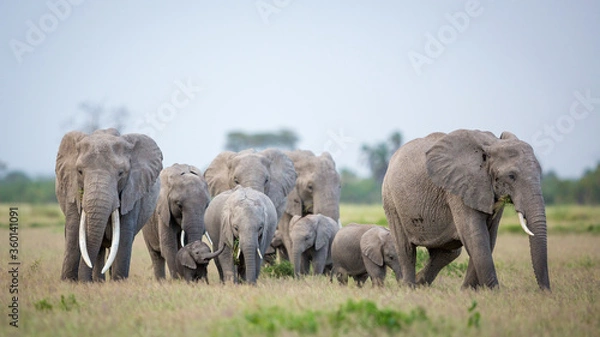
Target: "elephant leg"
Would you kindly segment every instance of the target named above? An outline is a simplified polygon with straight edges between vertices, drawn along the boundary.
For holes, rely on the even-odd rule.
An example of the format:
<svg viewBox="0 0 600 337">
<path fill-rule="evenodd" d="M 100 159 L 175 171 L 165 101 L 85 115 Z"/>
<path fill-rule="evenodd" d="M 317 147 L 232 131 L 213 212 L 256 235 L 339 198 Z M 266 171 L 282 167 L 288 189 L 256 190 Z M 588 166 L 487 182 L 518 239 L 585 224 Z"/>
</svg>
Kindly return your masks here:
<svg viewBox="0 0 600 337">
<path fill-rule="evenodd" d="M 365 267 L 367 271 L 367 275 L 369 276 L 374 287 L 376 286 L 381 287 L 385 286 L 384 285 L 384 281 L 386 276 L 387 268 L 385 265 L 381 266 L 377 266 L 376 264 L 369 260 L 367 264 L 367 262 L 365 262 Z"/>
<path fill-rule="evenodd" d="M 324 273 L 326 266 L 328 255 L 328 251 L 327 246 L 326 246 L 321 249 L 313 254 L 313 274 L 316 275 L 320 275 L 324 274 Z"/>
<path fill-rule="evenodd" d="M 385 203 L 384 206 L 385 213 L 388 220 L 390 231 L 394 240 L 402 275 L 402 279 L 404 283 L 410 286 L 414 286 L 416 278 L 416 246 L 411 243 L 406 236 L 402 228 L 402 222 L 396 211 L 395 206 Z"/>
<path fill-rule="evenodd" d="M 217 264 L 217 268 L 219 271 L 221 282 L 226 283 L 235 283 L 236 279 L 235 278 L 235 268 L 233 260 L 233 254 L 231 248 L 225 247 L 223 251 L 216 259 Z"/>
<path fill-rule="evenodd" d="M 479 284 L 479 280 L 476 273 L 474 263 L 473 265 L 472 259 L 469 259 L 467 270 L 465 278 L 461 287 L 463 289 L 474 289 L 478 288 Z"/>
<path fill-rule="evenodd" d="M 103 267 L 105 262 L 106 250 L 105 248 L 101 248 L 94 265 L 93 272 L 93 281 L 97 282 L 101 282 L 105 281 L 105 275 L 101 273 L 101 267 Z"/>
<path fill-rule="evenodd" d="M 334 267 L 334 271 L 332 272 L 331 281 L 334 273 L 339 284 L 346 286 L 347 286 L 348 282 L 348 278 L 349 276 L 347 272 L 344 268 L 340 267 Z"/>
<path fill-rule="evenodd" d="M 122 229 L 120 234 L 120 238 L 117 255 L 113 264 L 111 268 L 111 279 L 116 280 L 120 280 L 128 278 L 129 274 L 131 257 L 134 234 L 131 229 Z"/>
<path fill-rule="evenodd" d="M 78 281 L 78 274 L 79 262 L 81 258 L 81 253 L 80 253 L 78 237 L 79 229 L 79 215 L 75 207 L 70 207 L 68 214 L 66 217 L 65 230 L 65 248 L 61 274 L 61 279 L 63 280 Z"/>
<path fill-rule="evenodd" d="M 492 288 L 498 287 L 498 280 L 492 256 L 492 246 L 490 240 L 490 232 L 487 226 L 487 215 L 467 207 L 463 205 L 459 197 L 454 197 L 455 199 L 450 204 L 460 239 L 470 257 L 469 264 L 473 263 L 473 267 L 480 285 Z M 473 275 L 469 275 L 472 281 Z"/>
<path fill-rule="evenodd" d="M 278 248 L 279 257 L 281 262 L 286 261 L 290 261 L 290 257 L 289 254 L 292 250 L 292 242 L 290 236 L 289 223 L 292 217 L 291 215 L 286 212 L 284 212 L 279 221 L 277 227 L 282 234 L 283 247 Z"/>
<path fill-rule="evenodd" d="M 417 278 L 417 284 L 426 285 L 430 285 L 434 280 L 437 276 L 440 271 L 447 265 L 454 260 L 459 256 L 461 252 L 461 248 L 456 249 L 452 250 L 440 249 L 430 248 L 432 249 L 428 249 L 429 254 L 429 258 L 426 264 L 422 270 L 418 273 Z"/>
<path fill-rule="evenodd" d="M 176 255 L 178 251 L 178 231 L 176 228 L 168 227 L 162 227 L 160 233 L 160 238 L 161 253 L 165 260 L 171 276 L 173 279 L 181 277 L 177 271 L 176 264 Z"/>
<path fill-rule="evenodd" d="M 363 288 L 362 287 L 368 278 L 369 277 L 368 273 L 363 273 L 365 274 L 357 275 L 353 276 L 353 277 L 356 282 L 358 287 L 361 288 Z"/>
</svg>

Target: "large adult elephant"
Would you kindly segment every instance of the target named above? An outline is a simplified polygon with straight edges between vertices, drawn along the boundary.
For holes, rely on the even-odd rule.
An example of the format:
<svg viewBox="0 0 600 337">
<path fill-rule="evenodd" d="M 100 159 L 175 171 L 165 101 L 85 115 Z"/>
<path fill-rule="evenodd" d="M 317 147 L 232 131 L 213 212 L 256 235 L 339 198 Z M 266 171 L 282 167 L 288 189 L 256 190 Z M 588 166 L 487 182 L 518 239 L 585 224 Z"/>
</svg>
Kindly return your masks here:
<svg viewBox="0 0 600 337">
<path fill-rule="evenodd" d="M 499 285 L 492 257 L 500 221 L 505 203 L 512 202 L 519 216 L 523 229 L 530 234 L 530 248 L 534 271 L 539 288 L 550 289 L 547 261 L 547 235 L 545 207 L 541 189 L 541 168 L 530 145 L 520 140 L 513 133 L 505 132 L 498 138 L 491 133 L 474 130 L 458 130 L 448 134 L 434 133 L 424 138 L 414 140 L 401 147 L 393 156 L 383 182 L 382 193 L 385 212 L 396 243 L 404 282 L 410 284 L 431 284 L 441 269 L 460 255 L 461 247 L 465 246 L 470 257 L 463 288 L 476 288 L 482 286 L 494 288 Z M 428 249 L 430 258 L 419 274 L 415 275 L 416 246 L 423 246 Z"/>
<path fill-rule="evenodd" d="M 255 283 L 260 272 L 263 256 L 272 240 L 277 226 L 277 216 L 275 207 L 270 199 L 265 194 L 248 187 L 239 186 L 220 194 L 212 200 L 207 209 L 205 215 L 206 228 L 212 239 L 215 247 L 224 248 L 222 253 L 215 260 L 220 277 L 222 282 L 236 282 L 244 280 L 251 284 Z"/>
<path fill-rule="evenodd" d="M 210 201 L 210 197 L 207 184 L 200 170 L 192 165 L 182 164 L 175 164 L 162 170 L 160 174 L 160 191 L 155 211 L 149 221 L 142 229 L 145 242 L 152 261 L 155 278 L 160 279 L 165 279 L 165 260 L 172 278 L 182 277 L 177 271 L 176 264 L 176 256 L 179 250 L 187 243 L 201 240 L 205 232 L 204 213 Z"/>
<path fill-rule="evenodd" d="M 286 207 L 287 196 L 294 187 L 297 175 L 293 163 L 288 156 L 278 149 L 268 149 L 258 152 L 252 149 L 238 152 L 226 151 L 220 153 L 211 163 L 204 173 L 212 198 L 239 185 L 252 188 L 267 195 L 271 200 L 276 208 L 278 220 L 282 215 Z"/>
<path fill-rule="evenodd" d="M 292 247 L 290 236 L 289 224 L 292 217 L 296 215 L 301 216 L 305 216 L 309 214 L 321 214 L 333 219 L 339 223 L 340 216 L 339 209 L 339 205 L 341 190 L 341 179 L 336 167 L 334 160 L 328 152 L 323 152 L 320 156 L 316 156 L 313 152 L 305 150 L 286 151 L 287 156 L 293 161 L 294 167 L 297 173 L 296 183 L 293 190 L 288 194 L 287 201 L 286 211 L 280 219 L 278 225 L 278 229 L 281 233 L 283 238 L 284 248 L 279 250 L 281 258 L 288 260 Z"/>
<path fill-rule="evenodd" d="M 61 275 L 62 280 L 100 281 L 104 279 L 103 275 L 110 267 L 112 279 L 123 279 L 128 277 L 133 239 L 153 212 L 159 192 L 159 174 L 162 168 L 162 152 L 152 139 L 142 134 L 130 134 L 120 135 L 116 129 L 97 130 L 89 135 L 81 132 L 73 131 L 66 134 L 61 141 L 56 160 L 56 195 L 61 208 L 66 217 L 65 232 L 65 251 Z M 106 250 L 110 246 L 110 253 L 106 264 L 104 261 Z"/>
</svg>

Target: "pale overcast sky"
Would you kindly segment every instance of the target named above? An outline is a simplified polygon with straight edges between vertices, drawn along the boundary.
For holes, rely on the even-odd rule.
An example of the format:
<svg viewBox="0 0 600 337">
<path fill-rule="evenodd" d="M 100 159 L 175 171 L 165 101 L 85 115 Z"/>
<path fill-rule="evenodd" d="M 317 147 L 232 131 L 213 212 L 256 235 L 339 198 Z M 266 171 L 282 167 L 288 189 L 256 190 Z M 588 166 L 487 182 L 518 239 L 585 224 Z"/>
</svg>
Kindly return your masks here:
<svg viewBox="0 0 600 337">
<path fill-rule="evenodd" d="M 532 144 L 545 171 L 553 170 L 563 177 L 577 177 L 600 160 L 600 1 L 342 1 L 290 0 L 214 1 L 1 1 L 0 6 L 0 109 L 2 116 L 0 159 L 11 169 L 21 169 L 31 174 L 53 174 L 57 149 L 68 120 L 80 118 L 79 102 L 103 102 L 108 107 L 125 106 L 133 113 L 125 131 L 151 133 L 163 151 L 165 167 L 176 162 L 193 164 L 203 169 L 223 148 L 228 130 L 255 132 L 291 128 L 302 138 L 298 146 L 318 153 L 329 149 L 340 167 L 349 167 L 364 175 L 367 171 L 360 161 L 360 145 L 382 141 L 394 130 L 400 130 L 406 141 L 437 131 L 447 132 L 461 128 L 489 130 L 498 135 L 506 129 Z"/>
</svg>

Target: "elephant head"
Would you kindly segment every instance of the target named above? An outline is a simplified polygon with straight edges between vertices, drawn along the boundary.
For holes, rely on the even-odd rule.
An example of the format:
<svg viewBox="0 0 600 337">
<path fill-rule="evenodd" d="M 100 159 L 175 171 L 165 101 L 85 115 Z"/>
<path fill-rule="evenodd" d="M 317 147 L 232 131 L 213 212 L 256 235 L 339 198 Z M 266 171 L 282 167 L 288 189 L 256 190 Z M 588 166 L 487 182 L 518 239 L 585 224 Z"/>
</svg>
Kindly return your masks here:
<svg viewBox="0 0 600 337">
<path fill-rule="evenodd" d="M 292 159 L 298 176 L 294 190 L 289 194 L 286 212 L 292 215 L 322 214 L 331 218 L 338 222 L 339 219 L 339 203 L 341 191 L 341 179 L 339 174 L 336 169 L 334 160 L 328 152 L 324 152 L 320 156 L 316 156 L 311 151 L 301 150 L 298 150 L 285 153 Z"/>
<path fill-rule="evenodd" d="M 277 224 L 277 216 L 275 208 L 272 202 L 266 195 L 251 188 L 244 188 L 240 186 L 235 188 L 224 204 L 221 216 L 221 232 L 219 236 L 223 244 L 231 248 L 236 259 L 242 256 L 246 273 L 245 277 L 247 282 L 255 284 L 262 263 L 263 255 L 267 250 L 274 235 Z"/>
<path fill-rule="evenodd" d="M 293 162 L 282 151 L 275 149 L 267 149 L 259 152 L 250 149 L 239 152 L 226 151 L 219 154 L 211 163 L 205 172 L 205 177 L 209 187 L 210 193 L 213 197 L 238 185 L 252 188 L 267 195 L 276 207 L 278 219 L 282 215 L 285 208 L 287 196 L 294 186 L 296 179 L 296 173 Z"/>
<path fill-rule="evenodd" d="M 214 252 L 211 252 L 210 247 L 205 243 L 199 240 L 196 240 L 181 248 L 177 254 L 177 261 L 182 266 L 188 269 L 195 271 L 194 275 L 199 276 L 197 277 L 206 279 L 207 275 L 207 266 L 209 262 L 223 252 L 225 246 L 221 246 L 221 248 Z M 189 273 L 182 272 L 181 274 L 185 277 L 187 281 L 192 281 L 191 277 L 187 277 Z"/>
<path fill-rule="evenodd" d="M 505 202 L 513 202 L 523 228 L 529 235 L 531 256 L 535 275 L 539 286 L 544 289 L 550 289 L 547 261 L 547 230 L 545 208 L 541 187 L 541 168 L 530 145 L 520 140 L 513 133 L 503 132 L 499 139 L 489 132 L 466 130 L 457 130 L 439 139 L 426 153 L 427 174 L 433 183 L 450 193 L 459 196 L 466 206 L 494 217 L 500 216 Z"/>
<path fill-rule="evenodd" d="M 162 153 L 156 143 L 149 137 L 139 134 L 120 135 L 116 129 L 98 130 L 89 135 L 75 131 L 67 133 L 62 139 L 56 159 L 56 194 L 62 210 L 68 219 L 64 232 L 79 233 L 79 246 L 68 237 L 62 279 L 76 279 L 78 274 L 73 272 L 74 262 L 79 260 L 79 249 L 83 259 L 89 268 L 98 260 L 104 236 L 112 240 L 109 258 L 103 268 L 102 274 L 111 266 L 118 252 L 120 232 L 127 231 L 137 232 L 140 228 L 120 228 L 120 216 L 124 216 L 135 209 L 136 203 L 154 187 L 162 167 Z M 106 226 L 112 218 L 112 228 Z M 80 272 L 85 271 L 85 267 L 80 267 Z"/>
<path fill-rule="evenodd" d="M 185 241 L 183 238 L 184 232 L 189 243 L 200 239 L 205 232 L 204 213 L 210 201 L 210 197 L 207 184 L 200 170 L 192 165 L 180 164 L 175 164 L 162 170 L 160 175 L 161 183 L 161 187 L 156 210 L 163 225 L 180 227 L 182 231 L 182 239 L 181 246 L 185 245 Z"/>
<path fill-rule="evenodd" d="M 292 243 L 292 258 L 296 277 L 308 273 L 309 265 L 308 259 L 304 258 L 304 254 L 311 251 L 316 255 L 320 255 L 321 261 L 315 261 L 315 265 L 319 265 L 319 270 L 314 270 L 315 274 L 319 274 L 323 272 L 326 261 L 330 256 L 330 245 L 338 229 L 337 222 L 327 216 L 311 214 L 303 217 L 296 215 L 290 221 L 290 236 Z"/>
<path fill-rule="evenodd" d="M 369 264 L 365 259 L 369 261 L 380 269 L 389 266 L 393 270 L 398 281 L 401 279 L 402 275 L 394 242 L 390 231 L 385 228 L 377 226 L 370 229 L 363 234 L 360 239 L 360 246 L 363 257 L 363 261 L 365 261 L 365 266 L 370 275 L 374 274 L 370 269 Z M 378 282 L 372 278 L 374 283 Z"/>
</svg>

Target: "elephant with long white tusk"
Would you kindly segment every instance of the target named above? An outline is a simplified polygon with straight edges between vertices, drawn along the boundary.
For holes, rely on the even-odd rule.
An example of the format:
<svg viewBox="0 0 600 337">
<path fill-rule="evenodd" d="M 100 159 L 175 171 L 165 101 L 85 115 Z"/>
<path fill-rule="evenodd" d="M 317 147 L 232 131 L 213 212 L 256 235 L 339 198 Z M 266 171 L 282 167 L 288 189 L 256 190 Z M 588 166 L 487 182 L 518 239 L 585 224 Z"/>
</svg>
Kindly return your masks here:
<svg viewBox="0 0 600 337">
<path fill-rule="evenodd" d="M 78 281 L 101 281 L 105 279 L 105 273 L 110 270 L 111 279 L 123 279 L 128 277 L 130 265 L 131 253 L 134 237 L 141 229 L 153 212 L 159 192 L 159 173 L 162 168 L 162 152 L 153 140 L 147 136 L 139 134 L 130 134 L 120 135 L 116 129 L 97 130 L 91 134 L 74 131 L 67 133 L 61 141 L 56 160 L 56 195 L 61 208 L 66 217 L 65 232 L 65 252 L 60 279 Z M 109 252 L 108 260 L 104 260 L 107 249 Z"/>
</svg>

